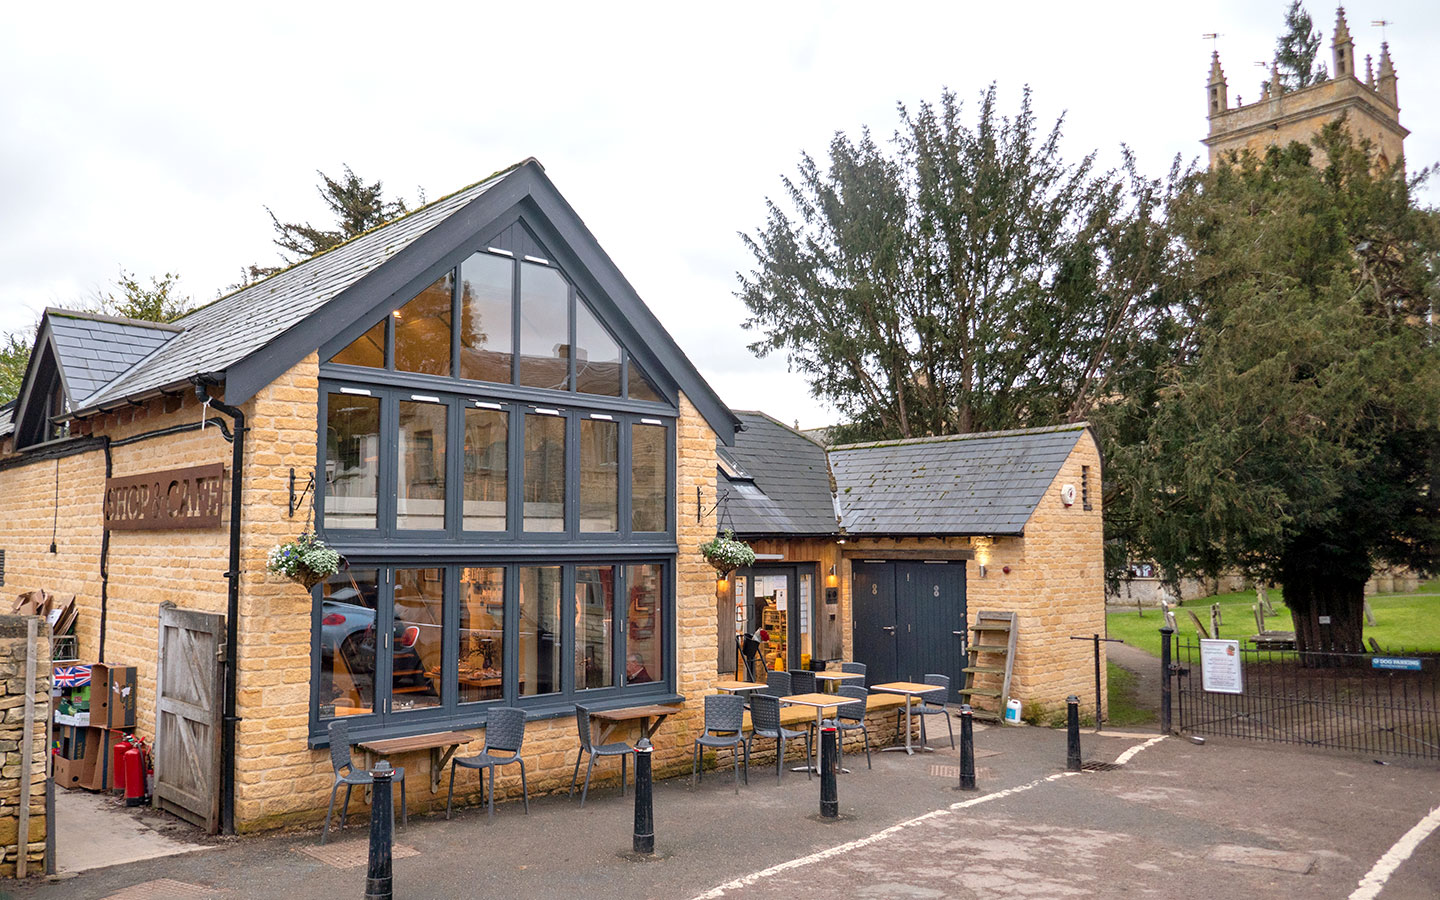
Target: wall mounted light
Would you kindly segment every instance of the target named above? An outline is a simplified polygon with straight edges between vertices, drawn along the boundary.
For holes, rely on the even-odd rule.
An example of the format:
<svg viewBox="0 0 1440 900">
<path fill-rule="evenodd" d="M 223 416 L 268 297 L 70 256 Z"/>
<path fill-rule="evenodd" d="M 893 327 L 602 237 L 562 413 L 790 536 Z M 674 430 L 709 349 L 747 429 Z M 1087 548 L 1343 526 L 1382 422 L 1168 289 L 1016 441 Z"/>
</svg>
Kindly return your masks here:
<svg viewBox="0 0 1440 900">
<path fill-rule="evenodd" d="M 717 577 L 716 585 L 717 593 L 725 592 L 729 586 L 727 575 L 722 574 Z"/>
<path fill-rule="evenodd" d="M 836 571 L 836 566 L 832 564 L 829 568 L 826 578 L 826 587 L 836 587 L 838 584 L 838 577 Z"/>
<path fill-rule="evenodd" d="M 978 566 L 978 573 L 981 578 L 985 578 L 987 573 L 987 567 L 982 564 Z"/>
</svg>

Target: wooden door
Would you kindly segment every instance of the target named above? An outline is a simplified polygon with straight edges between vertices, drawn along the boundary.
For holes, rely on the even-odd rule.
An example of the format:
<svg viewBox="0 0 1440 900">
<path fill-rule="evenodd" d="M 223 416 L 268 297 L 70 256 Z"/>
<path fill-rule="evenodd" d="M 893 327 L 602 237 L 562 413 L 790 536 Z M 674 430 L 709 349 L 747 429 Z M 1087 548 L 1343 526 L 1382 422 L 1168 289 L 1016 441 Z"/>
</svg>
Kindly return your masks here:
<svg viewBox="0 0 1440 900">
<path fill-rule="evenodd" d="M 966 585 L 964 563 L 896 562 L 896 612 L 898 636 L 897 664 L 901 680 L 921 682 L 926 674 L 945 674 L 951 679 L 951 691 L 946 702 L 960 702 L 957 692 L 963 685 L 964 650 L 966 638 Z"/>
<path fill-rule="evenodd" d="M 223 690 L 221 652 L 224 630 L 224 616 L 161 606 L 159 620 L 154 796 L 156 808 L 164 809 L 215 834 L 219 829 L 220 771 L 220 745 Z"/>
<path fill-rule="evenodd" d="M 867 684 L 881 684 L 897 680 L 897 626 L 895 592 L 895 565 L 889 562 L 857 562 L 852 563 L 852 592 L 854 611 L 854 659 L 867 665 Z"/>
</svg>

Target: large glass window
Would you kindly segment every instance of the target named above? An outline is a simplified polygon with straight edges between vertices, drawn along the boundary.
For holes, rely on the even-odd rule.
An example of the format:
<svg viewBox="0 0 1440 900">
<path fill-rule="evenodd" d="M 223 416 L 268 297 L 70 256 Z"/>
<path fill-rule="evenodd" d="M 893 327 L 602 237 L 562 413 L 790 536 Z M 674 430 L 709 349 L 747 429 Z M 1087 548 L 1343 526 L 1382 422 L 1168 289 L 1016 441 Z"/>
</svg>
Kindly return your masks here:
<svg viewBox="0 0 1440 900">
<path fill-rule="evenodd" d="M 386 336 L 386 321 L 382 320 L 333 357 L 332 361 L 337 363 L 375 368 L 385 368 Z"/>
<path fill-rule="evenodd" d="M 619 528 L 618 497 L 618 425 L 613 421 L 591 418 L 580 421 L 580 532 L 617 532 Z"/>
<path fill-rule="evenodd" d="M 503 695 L 504 653 L 504 603 L 505 571 L 502 567 L 462 568 L 460 580 L 459 656 L 458 667 L 460 703 L 467 703 L 501 699 Z"/>
<path fill-rule="evenodd" d="M 324 517 L 327 527 L 339 529 L 376 529 L 380 449 L 379 398 L 332 392 L 327 395 Z"/>
<path fill-rule="evenodd" d="M 482 252 L 474 254 L 462 264 L 460 271 L 460 377 L 472 380 L 505 383 L 512 383 L 512 321 L 514 262 L 508 258 Z"/>
<path fill-rule="evenodd" d="M 443 645 L 443 589 L 442 570 L 438 568 L 396 569 L 393 602 L 393 662 L 391 676 L 391 710 L 396 711 L 436 707 L 441 701 Z"/>
<path fill-rule="evenodd" d="M 562 566 L 526 566 L 520 568 L 518 645 L 519 667 L 519 695 L 530 696 L 553 693 L 561 690 L 561 624 Z"/>
<path fill-rule="evenodd" d="M 467 531 L 505 531 L 507 526 L 508 439 L 508 413 L 498 409 L 466 409 L 464 419 L 464 471 L 463 528 Z"/>
<path fill-rule="evenodd" d="M 524 440 L 525 445 L 523 529 L 527 532 L 561 532 L 565 530 L 564 504 L 566 483 L 565 462 L 565 441 L 566 421 L 564 417 L 541 414 L 526 414 Z"/>
<path fill-rule="evenodd" d="M 576 304 L 576 389 L 582 392 L 612 396 L 621 396 L 621 348 L 581 299 Z"/>
<path fill-rule="evenodd" d="M 630 398 L 654 402 L 663 402 L 663 398 L 633 360 L 628 362 L 627 373 L 627 393 Z"/>
<path fill-rule="evenodd" d="M 640 423 L 631 426 L 631 529 L 636 532 L 661 532 L 667 530 L 667 434 L 664 426 Z"/>
<path fill-rule="evenodd" d="M 449 377 L 451 371 L 451 325 L 454 273 L 447 273 L 394 313 L 395 341 L 395 369 L 402 371 Z"/>
<path fill-rule="evenodd" d="M 581 566 L 576 568 L 575 622 L 575 684 L 577 690 L 614 686 L 613 645 L 615 570 L 613 566 Z"/>
<path fill-rule="evenodd" d="M 396 527 L 403 530 L 442 530 L 445 526 L 445 465 L 447 438 L 447 409 L 444 405 L 428 402 L 402 401 L 399 405 L 399 442 L 396 505 Z"/>
<path fill-rule="evenodd" d="M 664 667 L 663 659 L 664 611 L 662 600 L 662 567 L 655 564 L 626 566 L 627 604 L 626 620 L 627 626 L 625 684 L 642 684 L 660 680 Z"/>
<path fill-rule="evenodd" d="M 352 569 L 332 575 L 323 585 L 320 614 L 320 668 L 318 682 L 319 717 L 326 718 L 374 713 L 377 652 L 376 621 L 379 601 L 377 569 Z"/>
<path fill-rule="evenodd" d="M 521 385 L 558 390 L 569 390 L 569 285 L 558 271 L 539 264 L 525 263 L 521 265 L 520 296 L 520 356 L 519 381 Z"/>
</svg>

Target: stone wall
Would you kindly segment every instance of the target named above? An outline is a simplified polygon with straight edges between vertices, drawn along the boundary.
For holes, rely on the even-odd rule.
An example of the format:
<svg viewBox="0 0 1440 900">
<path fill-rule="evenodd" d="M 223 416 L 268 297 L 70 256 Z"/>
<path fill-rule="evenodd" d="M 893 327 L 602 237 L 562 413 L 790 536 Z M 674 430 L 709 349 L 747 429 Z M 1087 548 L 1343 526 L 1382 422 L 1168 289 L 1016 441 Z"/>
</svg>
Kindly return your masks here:
<svg viewBox="0 0 1440 900">
<path fill-rule="evenodd" d="M 28 875 L 43 874 L 47 823 L 45 812 L 45 793 L 47 753 L 47 723 L 50 717 L 50 687 L 52 674 L 48 628 L 41 618 L 0 615 L 0 710 L 4 711 L 0 725 L 0 855 L 0 877 L 14 877 L 21 843 L 19 839 L 19 814 L 23 782 L 28 778 L 30 782 L 28 833 L 25 840 Z M 27 623 L 32 621 L 37 625 L 33 730 L 30 745 L 23 744 L 23 732 L 27 662 Z"/>
<path fill-rule="evenodd" d="M 1294 140 L 1308 146 L 1326 123 L 1343 116 L 1353 136 L 1370 140 L 1376 152 L 1392 163 L 1401 159 L 1405 130 L 1398 124 L 1398 108 L 1356 78 L 1342 77 L 1234 108 L 1210 118 L 1210 132 L 1205 142 L 1209 147 L 1212 166 L 1224 152 L 1248 150 L 1262 156 L 1268 146 L 1285 146 Z M 1325 165 L 1324 154 L 1316 151 L 1316 165 Z"/>
</svg>

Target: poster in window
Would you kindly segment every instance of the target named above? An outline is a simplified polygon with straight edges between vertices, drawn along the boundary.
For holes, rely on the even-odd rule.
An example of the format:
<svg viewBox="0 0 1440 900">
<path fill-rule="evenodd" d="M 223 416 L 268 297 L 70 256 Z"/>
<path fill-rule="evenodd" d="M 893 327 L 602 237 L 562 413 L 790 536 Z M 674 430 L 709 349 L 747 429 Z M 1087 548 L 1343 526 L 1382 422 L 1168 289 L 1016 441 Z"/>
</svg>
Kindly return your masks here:
<svg viewBox="0 0 1440 900">
<path fill-rule="evenodd" d="M 799 583 L 799 608 L 800 630 L 801 634 L 807 634 L 810 630 L 811 582 L 809 576 L 802 576 Z"/>
<path fill-rule="evenodd" d="M 1209 692 L 1236 694 L 1243 694 L 1243 679 L 1240 646 L 1238 640 L 1201 639 L 1202 686 L 1204 691 Z"/>
<path fill-rule="evenodd" d="M 774 597 L 777 611 L 785 613 L 788 609 L 788 588 L 784 587 L 777 587 L 774 592 Z"/>
<path fill-rule="evenodd" d="M 740 635 L 746 633 L 746 611 L 747 579 L 743 576 L 736 576 L 733 578 L 734 584 L 734 599 L 735 611 L 734 620 L 735 634 Z"/>
</svg>

